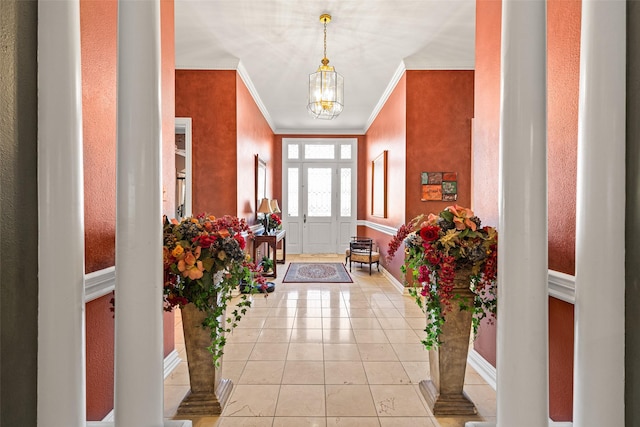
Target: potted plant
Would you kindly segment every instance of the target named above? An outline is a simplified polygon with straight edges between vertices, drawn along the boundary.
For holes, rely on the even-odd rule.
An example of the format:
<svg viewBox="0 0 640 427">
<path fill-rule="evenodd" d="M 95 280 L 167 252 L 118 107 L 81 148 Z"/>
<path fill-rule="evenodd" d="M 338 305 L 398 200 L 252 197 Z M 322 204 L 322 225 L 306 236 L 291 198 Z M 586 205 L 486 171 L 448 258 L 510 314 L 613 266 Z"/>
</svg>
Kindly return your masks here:
<svg viewBox="0 0 640 427">
<path fill-rule="evenodd" d="M 412 280 L 408 291 L 427 315 L 426 336 L 422 342 L 430 352 L 430 362 L 431 380 L 421 381 L 420 388 L 435 415 L 459 415 L 476 413 L 476 409 L 463 392 L 463 386 L 470 330 L 476 335 L 481 320 L 487 316 L 491 321 L 495 316 L 497 308 L 496 288 L 497 264 L 497 233 L 494 227 L 481 227 L 481 220 L 469 209 L 453 204 L 438 214 L 420 215 L 401 227 L 390 243 L 388 257 L 392 259 L 403 242 L 405 249 L 405 257 L 402 272 L 410 271 Z"/>
<path fill-rule="evenodd" d="M 235 327 L 251 305 L 251 301 L 243 293 L 228 319 L 226 315 L 227 305 L 233 297 L 232 293 L 242 281 L 264 285 L 264 278 L 255 273 L 255 267 L 244 252 L 245 242 L 243 234 L 250 235 L 250 231 L 244 219 L 228 216 L 217 218 L 200 214 L 199 216 L 169 221 L 165 219 L 163 238 L 164 274 L 164 292 L 165 310 L 170 311 L 177 305 L 181 310 L 191 385 L 191 392 L 183 401 L 178 410 L 178 415 L 208 415 L 220 413 L 231 391 L 232 385 L 230 381 L 221 379 L 218 374 L 226 341 L 225 335 Z"/>
<path fill-rule="evenodd" d="M 264 255 L 259 265 L 261 266 L 264 273 L 268 273 L 272 271 L 274 266 L 274 260 Z"/>
</svg>

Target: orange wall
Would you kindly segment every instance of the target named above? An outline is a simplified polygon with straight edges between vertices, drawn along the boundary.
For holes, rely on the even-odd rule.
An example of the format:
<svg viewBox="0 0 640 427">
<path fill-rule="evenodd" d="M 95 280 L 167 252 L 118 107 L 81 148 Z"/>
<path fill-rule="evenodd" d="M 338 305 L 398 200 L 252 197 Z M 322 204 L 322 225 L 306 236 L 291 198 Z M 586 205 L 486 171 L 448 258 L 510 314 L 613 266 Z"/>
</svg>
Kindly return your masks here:
<svg viewBox="0 0 640 427">
<path fill-rule="evenodd" d="M 470 206 L 471 198 L 471 120 L 473 116 L 474 100 L 474 71 L 465 71 L 439 70 L 435 71 L 407 71 L 407 104 L 406 195 L 406 219 L 413 218 L 422 213 L 437 213 L 453 202 L 421 201 L 421 172 L 457 172 L 458 199 L 456 203 L 465 206 Z"/>
<path fill-rule="evenodd" d="M 117 0 L 99 2 L 83 0 L 80 2 L 83 111 L 84 196 L 85 202 L 85 268 L 87 273 L 115 265 L 116 119 L 116 84 Z M 86 352 L 87 420 L 101 420 L 113 408 L 114 322 L 109 303 L 112 293 L 86 304 Z"/>
<path fill-rule="evenodd" d="M 547 0 L 547 35 L 548 57 L 547 61 L 548 101 L 548 163 L 549 269 L 575 275 L 575 220 L 578 119 L 580 31 L 581 17 L 581 0 Z M 573 391 L 574 321 L 573 305 L 550 298 L 549 310 L 550 378 L 550 416 L 557 421 L 572 420 Z"/>
<path fill-rule="evenodd" d="M 548 176 L 549 198 L 549 268 L 574 275 L 577 120 L 579 69 L 579 50 L 581 5 L 580 0 L 548 0 L 547 5 L 548 89 Z M 474 211 L 488 224 L 497 224 L 498 200 L 498 170 L 500 111 L 500 52 L 501 2 L 493 0 L 477 0 L 476 5 L 476 49 L 475 110 L 473 150 L 474 171 L 473 198 Z M 556 421 L 572 420 L 573 306 L 550 297 L 549 302 L 549 328 L 550 416 Z M 482 327 L 474 348 L 495 366 L 495 327 Z"/>
<path fill-rule="evenodd" d="M 176 93 L 175 112 L 177 117 L 192 117 L 192 168 L 193 172 L 192 209 L 193 214 L 206 213 L 218 216 L 238 214 L 237 201 L 237 157 L 236 70 L 175 70 L 175 88 Z"/>
<path fill-rule="evenodd" d="M 407 115 L 407 104 L 408 78 L 406 73 L 400 80 L 366 133 L 366 149 L 359 153 L 359 157 L 364 155 L 364 165 L 359 162 L 360 169 L 358 174 L 359 188 L 362 184 L 360 179 L 364 178 L 364 196 L 359 192 L 359 198 L 365 200 L 364 219 L 376 223 L 392 227 L 398 227 L 405 222 L 405 205 L 407 161 L 408 152 L 406 143 L 408 130 Z M 387 218 L 375 217 L 371 215 L 372 193 L 372 161 L 380 155 L 384 150 L 388 150 L 387 169 Z M 371 237 L 375 240 L 381 251 L 381 264 L 391 272 L 396 278 L 400 278 L 400 266 L 402 262 L 402 256 L 396 256 L 390 265 L 386 259 L 387 248 L 392 236 L 367 228 L 359 227 L 359 234 Z M 359 212 L 359 219 L 363 218 Z"/>
<path fill-rule="evenodd" d="M 115 261 L 116 121 L 117 0 L 106 0 L 99 2 L 88 0 L 80 0 L 83 111 L 85 227 L 85 269 L 87 273 L 113 266 Z M 86 304 L 86 342 L 87 420 L 102 420 L 113 407 L 114 322 L 109 303 L 112 293 Z M 163 186 L 170 189 L 176 183 L 173 174 L 174 85 L 173 0 L 161 0 L 162 35 L 162 99 L 163 121 Z M 166 356 L 174 347 L 172 314 L 166 314 L 164 327 L 165 333 L 164 352 Z M 163 206 L 164 211 L 173 208 L 173 191 L 167 191 L 167 199 Z"/>
<path fill-rule="evenodd" d="M 472 208 L 477 216 L 487 225 L 498 225 L 498 181 L 500 110 L 500 67 L 501 37 L 501 18 L 502 2 L 493 0 L 477 0 L 476 5 L 476 53 L 474 109 L 472 155 L 473 159 L 473 169 Z M 480 327 L 478 336 L 474 343 L 475 350 L 494 366 L 496 365 L 496 326 L 489 326 L 484 322 Z"/>
<path fill-rule="evenodd" d="M 162 110 L 162 141 L 163 147 L 162 151 L 163 185 L 163 213 L 171 218 L 175 216 L 175 188 L 176 184 L 175 167 L 175 42 L 174 19 L 174 0 L 161 0 L 161 86 L 162 96 L 161 100 Z M 173 312 L 164 312 L 163 317 L 164 355 L 165 357 L 175 349 L 175 340 L 174 333 L 175 329 Z"/>
<path fill-rule="evenodd" d="M 581 0 L 547 0 L 547 35 L 548 57 L 547 75 L 548 83 L 547 117 L 548 123 L 548 170 L 549 182 L 548 189 L 549 219 L 549 268 L 573 275 L 575 268 L 575 222 L 578 117 Z"/>
<path fill-rule="evenodd" d="M 237 192 L 237 208 L 238 216 L 246 218 L 250 224 L 255 222 L 257 207 L 255 203 L 255 153 L 267 163 L 267 197 L 274 198 L 274 154 L 272 150 L 274 143 L 274 134 L 252 97 L 241 77 L 237 75 L 236 79 L 237 91 Z M 280 198 L 278 203 L 282 205 Z"/>
</svg>

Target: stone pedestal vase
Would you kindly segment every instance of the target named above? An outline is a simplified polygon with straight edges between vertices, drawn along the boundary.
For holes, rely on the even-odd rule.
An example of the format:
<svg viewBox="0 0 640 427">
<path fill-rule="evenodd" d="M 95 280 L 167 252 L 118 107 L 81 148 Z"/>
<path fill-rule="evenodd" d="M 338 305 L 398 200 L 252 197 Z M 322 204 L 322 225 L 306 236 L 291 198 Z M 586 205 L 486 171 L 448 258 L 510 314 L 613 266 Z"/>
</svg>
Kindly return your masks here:
<svg viewBox="0 0 640 427">
<path fill-rule="evenodd" d="M 440 337 L 441 345 L 437 348 L 429 351 L 429 358 L 431 379 L 420 381 L 420 389 L 434 415 L 471 415 L 477 413 L 476 408 L 463 390 L 467 358 L 470 342 L 472 310 L 459 310 L 459 305 L 455 299 L 452 304 L 452 310 L 446 313 L 446 317 Z M 474 295 L 469 288 L 471 271 L 468 269 L 456 271 L 454 282 L 454 298 L 462 297 L 468 302 L 468 306 L 472 308 Z"/>
<path fill-rule="evenodd" d="M 207 314 L 196 308 L 193 304 L 189 303 L 181 310 L 190 381 L 190 391 L 180 405 L 177 411 L 177 416 L 207 416 L 221 414 L 233 387 L 233 383 L 228 379 L 221 379 L 222 357 L 220 361 L 220 369 L 214 366 L 211 352 L 207 348 L 212 344 L 210 330 L 201 326 Z"/>
</svg>

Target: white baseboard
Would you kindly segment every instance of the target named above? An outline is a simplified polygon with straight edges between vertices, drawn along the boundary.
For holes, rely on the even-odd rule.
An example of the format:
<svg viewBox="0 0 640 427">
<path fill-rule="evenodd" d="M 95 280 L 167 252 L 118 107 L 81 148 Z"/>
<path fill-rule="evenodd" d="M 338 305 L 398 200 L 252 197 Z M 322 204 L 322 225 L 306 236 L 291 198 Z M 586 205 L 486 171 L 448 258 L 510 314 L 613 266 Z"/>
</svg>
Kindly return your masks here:
<svg viewBox="0 0 640 427">
<path fill-rule="evenodd" d="M 380 266 L 381 271 L 384 276 L 389 280 L 400 293 L 405 294 L 406 290 L 405 286 L 398 280 L 387 270 L 382 266 Z"/>
<path fill-rule="evenodd" d="M 164 420 L 164 427 L 192 427 L 192 421 L 188 420 Z M 87 427 L 115 427 L 115 423 L 112 421 L 88 421 L 86 424 Z"/>
<path fill-rule="evenodd" d="M 470 366 L 474 368 L 483 379 L 496 391 L 496 368 L 494 367 L 481 356 L 476 350 L 472 349 L 469 353 L 467 360 Z M 489 422 L 467 422 L 464 427 L 495 427 L 497 423 Z M 552 420 L 549 420 L 549 427 L 571 427 L 573 426 L 572 422 L 556 422 Z"/>
<path fill-rule="evenodd" d="M 478 374 L 496 391 L 496 369 L 474 349 L 469 351 L 468 358 L 468 362 L 471 367 L 475 369 Z"/>
<path fill-rule="evenodd" d="M 164 369 L 164 374 L 163 378 L 166 379 L 173 371 L 179 364 L 182 360 L 179 356 L 178 352 L 175 349 L 165 357 L 163 365 Z M 97 426 L 108 427 L 113 424 L 108 423 L 114 421 L 114 410 L 112 410 L 99 422 L 92 422 L 97 424 L 91 424 L 90 425 L 88 421 L 87 427 L 93 425 Z M 171 424 L 167 425 L 166 422 L 164 427 L 191 427 L 191 423 L 189 420 L 189 424 Z M 183 422 L 181 421 L 175 421 L 178 422 Z"/>
<path fill-rule="evenodd" d="M 494 422 L 467 422 L 466 424 L 465 422 L 465 427 L 496 427 L 496 423 Z M 572 427 L 572 422 L 555 422 L 550 420 L 549 423 L 549 427 Z"/>
</svg>

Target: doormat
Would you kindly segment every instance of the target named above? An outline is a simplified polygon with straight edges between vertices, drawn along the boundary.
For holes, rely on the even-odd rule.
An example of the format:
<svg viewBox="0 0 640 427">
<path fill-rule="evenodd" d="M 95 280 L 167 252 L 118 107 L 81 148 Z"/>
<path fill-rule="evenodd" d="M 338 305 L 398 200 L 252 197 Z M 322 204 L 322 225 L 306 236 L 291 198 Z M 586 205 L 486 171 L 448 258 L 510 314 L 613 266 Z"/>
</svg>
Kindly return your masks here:
<svg viewBox="0 0 640 427">
<path fill-rule="evenodd" d="M 342 263 L 302 263 L 292 262 L 289 266 L 282 283 L 352 283 L 352 279 Z"/>
</svg>

